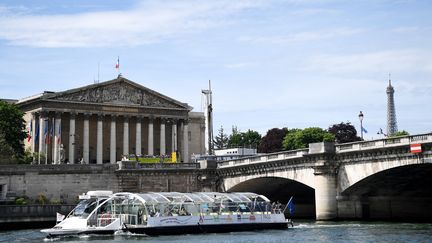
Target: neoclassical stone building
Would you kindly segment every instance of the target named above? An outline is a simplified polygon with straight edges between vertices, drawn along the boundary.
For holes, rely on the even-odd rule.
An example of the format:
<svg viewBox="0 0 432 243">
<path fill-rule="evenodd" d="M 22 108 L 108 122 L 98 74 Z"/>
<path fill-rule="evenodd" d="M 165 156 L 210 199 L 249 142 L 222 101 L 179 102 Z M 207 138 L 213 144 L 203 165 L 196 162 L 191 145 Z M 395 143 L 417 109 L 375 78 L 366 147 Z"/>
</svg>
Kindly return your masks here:
<svg viewBox="0 0 432 243">
<path fill-rule="evenodd" d="M 25 141 L 25 146 L 33 152 L 38 152 L 43 159 L 37 158 L 35 163 L 59 163 L 63 162 L 72 163 L 114 163 L 119 160 L 125 155 L 135 154 L 140 155 L 170 155 L 176 151 L 178 155 L 177 161 L 190 162 L 190 154 L 203 154 L 205 150 L 204 133 L 205 129 L 204 114 L 200 112 L 192 112 L 192 107 L 129 80 L 119 75 L 116 79 L 61 92 L 45 92 L 41 94 L 19 100 L 16 104 L 25 112 L 24 120 L 29 124 L 28 129 L 31 135 L 31 139 Z"/>
</svg>

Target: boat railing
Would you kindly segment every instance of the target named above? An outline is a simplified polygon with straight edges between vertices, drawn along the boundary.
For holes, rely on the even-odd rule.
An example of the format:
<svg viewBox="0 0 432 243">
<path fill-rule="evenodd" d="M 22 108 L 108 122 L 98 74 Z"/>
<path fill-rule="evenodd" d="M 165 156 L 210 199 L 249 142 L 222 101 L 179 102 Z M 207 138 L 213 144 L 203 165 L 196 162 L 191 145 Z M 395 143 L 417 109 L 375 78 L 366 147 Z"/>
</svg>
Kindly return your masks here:
<svg viewBox="0 0 432 243">
<path fill-rule="evenodd" d="M 121 214 L 121 217 L 120 217 L 122 221 L 120 222 L 127 224 L 137 225 L 138 223 L 138 216 L 135 214 Z"/>
<path fill-rule="evenodd" d="M 104 227 L 110 224 L 115 221 L 118 217 L 117 217 L 114 215 L 107 213 L 102 214 L 98 215 L 97 222 L 97 226 L 100 227 Z"/>
</svg>

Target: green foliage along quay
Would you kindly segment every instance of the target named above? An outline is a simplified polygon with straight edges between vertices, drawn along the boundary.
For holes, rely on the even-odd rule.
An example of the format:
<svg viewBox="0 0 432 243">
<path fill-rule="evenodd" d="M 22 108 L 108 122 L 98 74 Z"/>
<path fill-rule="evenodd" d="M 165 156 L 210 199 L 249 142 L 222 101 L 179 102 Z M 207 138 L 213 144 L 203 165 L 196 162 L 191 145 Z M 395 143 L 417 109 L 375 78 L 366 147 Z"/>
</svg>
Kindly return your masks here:
<svg viewBox="0 0 432 243">
<path fill-rule="evenodd" d="M 0 163 L 7 163 L 14 162 L 16 163 L 21 160 L 22 156 L 24 155 L 24 151 L 23 140 L 27 137 L 27 133 L 25 131 L 25 122 L 23 118 L 24 113 L 17 108 L 14 104 L 10 104 L 0 100 Z"/>
<path fill-rule="evenodd" d="M 335 136 L 329 132 L 321 128 L 317 127 L 309 127 L 311 128 L 299 129 L 293 129 L 289 130 L 283 141 L 283 148 L 286 150 L 293 150 L 297 149 L 306 148 L 309 143 L 324 142 L 331 142 L 335 141 Z"/>
</svg>

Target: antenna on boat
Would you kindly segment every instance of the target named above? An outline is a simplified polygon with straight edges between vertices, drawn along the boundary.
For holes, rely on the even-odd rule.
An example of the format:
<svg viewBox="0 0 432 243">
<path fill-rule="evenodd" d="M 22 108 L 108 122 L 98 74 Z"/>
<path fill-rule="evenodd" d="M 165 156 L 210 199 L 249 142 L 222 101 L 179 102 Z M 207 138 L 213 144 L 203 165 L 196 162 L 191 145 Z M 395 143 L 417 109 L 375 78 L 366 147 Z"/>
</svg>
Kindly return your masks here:
<svg viewBox="0 0 432 243">
<path fill-rule="evenodd" d="M 207 90 L 202 90 L 202 94 L 204 94 L 205 98 L 205 128 L 206 132 L 205 135 L 207 143 L 206 144 L 206 152 L 209 156 L 213 154 L 213 121 L 212 110 L 213 112 L 212 103 L 212 97 L 211 82 L 209 79 L 209 89 Z"/>
</svg>

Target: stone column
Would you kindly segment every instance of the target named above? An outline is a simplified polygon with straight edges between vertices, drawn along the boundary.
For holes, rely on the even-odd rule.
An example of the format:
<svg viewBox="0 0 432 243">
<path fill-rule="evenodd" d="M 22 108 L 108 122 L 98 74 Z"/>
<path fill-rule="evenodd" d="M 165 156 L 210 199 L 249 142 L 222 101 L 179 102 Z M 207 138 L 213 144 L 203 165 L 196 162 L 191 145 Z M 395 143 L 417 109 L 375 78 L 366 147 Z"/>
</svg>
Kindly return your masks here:
<svg viewBox="0 0 432 243">
<path fill-rule="evenodd" d="M 69 135 L 69 148 L 68 146 L 69 154 L 69 162 L 70 164 L 74 164 L 75 160 L 75 121 L 75 113 L 71 113 L 70 116 Z"/>
<path fill-rule="evenodd" d="M 128 158 L 129 152 L 129 118 L 128 116 L 124 116 L 123 136 L 123 155 L 127 156 Z"/>
<path fill-rule="evenodd" d="M 115 164 L 116 162 L 116 116 L 112 114 L 111 119 L 110 137 L 110 162 L 111 164 Z"/>
<path fill-rule="evenodd" d="M 148 131 L 148 155 L 154 155 L 154 147 L 153 126 L 153 118 L 151 117 L 149 118 Z"/>
<path fill-rule="evenodd" d="M 141 126 L 142 118 L 138 116 L 136 119 L 136 146 L 135 144 L 136 149 L 135 153 L 137 156 L 142 154 L 141 136 L 142 132 L 141 133 L 142 124 Z"/>
<path fill-rule="evenodd" d="M 183 161 L 184 163 L 188 163 L 189 161 L 189 147 L 188 130 L 188 121 L 185 121 L 183 127 Z"/>
<path fill-rule="evenodd" d="M 84 114 L 83 134 L 83 163 L 88 164 L 89 164 L 90 160 L 89 162 L 89 121 L 90 115 L 88 114 Z"/>
<path fill-rule="evenodd" d="M 54 164 L 60 164 L 60 152 L 61 134 L 61 113 L 56 113 L 55 121 L 54 142 L 53 140 L 54 146 Z"/>
<path fill-rule="evenodd" d="M 165 127 L 165 119 L 162 118 L 161 120 L 160 129 L 160 155 L 166 155 L 166 150 Z"/>
<path fill-rule="evenodd" d="M 45 136 L 45 128 L 47 124 L 46 123 L 46 114 L 41 112 L 40 114 L 39 123 L 39 147 L 38 151 L 39 153 L 38 160 L 38 164 L 41 164 L 41 155 L 44 154 L 47 156 L 46 151 Z"/>
<path fill-rule="evenodd" d="M 336 189 L 336 175 L 334 166 L 328 165 L 324 165 L 322 166 L 314 167 L 314 175 L 315 193 L 316 215 L 316 220 L 329 220 L 337 218 L 337 212 Z"/>
<path fill-rule="evenodd" d="M 175 120 L 173 120 L 172 129 L 172 149 L 173 151 L 171 152 L 177 152 L 178 148 L 177 147 L 177 121 Z"/>
<path fill-rule="evenodd" d="M 97 123 L 97 160 L 97 164 L 102 164 L 103 162 L 103 115 L 99 114 L 98 116 Z"/>
</svg>

